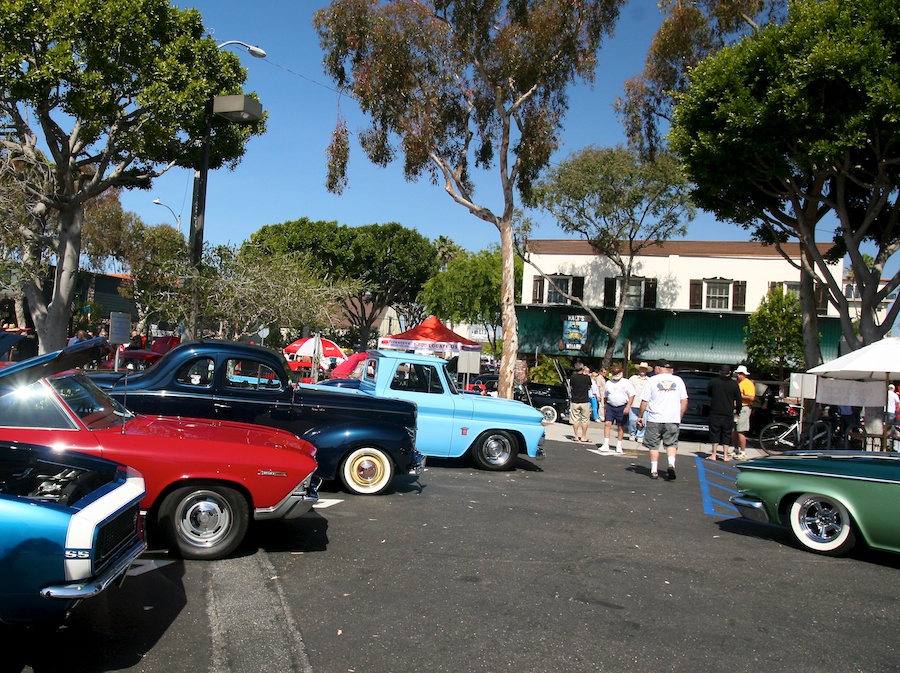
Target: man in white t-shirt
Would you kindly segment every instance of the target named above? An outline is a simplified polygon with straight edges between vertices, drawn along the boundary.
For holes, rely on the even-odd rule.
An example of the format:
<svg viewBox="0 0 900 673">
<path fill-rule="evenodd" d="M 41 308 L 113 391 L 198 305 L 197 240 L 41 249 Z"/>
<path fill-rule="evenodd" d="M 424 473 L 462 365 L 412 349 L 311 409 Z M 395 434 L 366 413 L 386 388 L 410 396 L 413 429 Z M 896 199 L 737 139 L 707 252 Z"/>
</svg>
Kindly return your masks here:
<svg viewBox="0 0 900 673">
<path fill-rule="evenodd" d="M 658 478 L 659 446 L 661 442 L 666 449 L 668 461 L 667 476 L 670 481 L 676 479 L 675 466 L 680 422 L 687 408 L 688 398 L 686 386 L 681 378 L 673 374 L 673 368 L 667 360 L 661 359 L 655 363 L 654 374 L 642 392 L 637 423 L 646 427 L 643 443 L 649 450 L 651 463 L 650 476 L 654 479 Z"/>
<path fill-rule="evenodd" d="M 610 368 L 610 378 L 606 383 L 604 395 L 605 404 L 604 427 L 604 439 L 600 450 L 609 450 L 610 429 L 613 424 L 617 425 L 618 439 L 615 449 L 615 453 L 623 453 L 622 442 L 633 402 L 635 397 L 635 391 L 629 380 L 624 378 L 622 367 L 615 365 Z"/>
</svg>

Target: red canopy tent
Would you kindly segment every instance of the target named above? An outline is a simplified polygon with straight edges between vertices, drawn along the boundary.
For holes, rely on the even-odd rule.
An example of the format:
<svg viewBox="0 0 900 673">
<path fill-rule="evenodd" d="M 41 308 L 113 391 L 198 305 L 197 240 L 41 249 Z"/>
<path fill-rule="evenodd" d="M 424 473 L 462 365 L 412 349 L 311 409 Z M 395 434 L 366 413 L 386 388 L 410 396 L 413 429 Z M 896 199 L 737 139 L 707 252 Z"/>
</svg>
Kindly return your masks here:
<svg viewBox="0 0 900 673">
<path fill-rule="evenodd" d="M 379 348 L 440 352 L 480 351 L 483 344 L 464 338 L 451 330 L 435 317 L 431 316 L 416 327 L 396 335 L 379 338 L 378 343 Z"/>
</svg>

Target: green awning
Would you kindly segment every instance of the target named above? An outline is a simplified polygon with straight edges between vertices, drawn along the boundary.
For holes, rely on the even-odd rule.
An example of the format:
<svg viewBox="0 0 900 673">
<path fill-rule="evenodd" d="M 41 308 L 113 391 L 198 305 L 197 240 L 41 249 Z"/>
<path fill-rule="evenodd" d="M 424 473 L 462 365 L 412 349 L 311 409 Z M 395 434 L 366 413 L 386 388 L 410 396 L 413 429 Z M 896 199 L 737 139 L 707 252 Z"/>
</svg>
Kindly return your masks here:
<svg viewBox="0 0 900 673">
<path fill-rule="evenodd" d="M 735 364 L 747 359 L 744 342 L 748 313 L 652 309 L 626 309 L 613 358 L 651 361 L 666 358 L 681 365 L 702 365 Z M 593 358 L 603 358 L 607 345 L 606 332 L 597 327 L 589 313 L 572 306 L 548 305 L 518 305 L 516 309 L 519 325 L 519 349 L 521 353 Z M 819 325 L 823 360 L 827 361 L 837 356 L 840 337 L 840 326 L 837 318 L 819 317 Z M 607 308 L 591 309 L 604 324 L 613 325 L 615 310 Z"/>
</svg>

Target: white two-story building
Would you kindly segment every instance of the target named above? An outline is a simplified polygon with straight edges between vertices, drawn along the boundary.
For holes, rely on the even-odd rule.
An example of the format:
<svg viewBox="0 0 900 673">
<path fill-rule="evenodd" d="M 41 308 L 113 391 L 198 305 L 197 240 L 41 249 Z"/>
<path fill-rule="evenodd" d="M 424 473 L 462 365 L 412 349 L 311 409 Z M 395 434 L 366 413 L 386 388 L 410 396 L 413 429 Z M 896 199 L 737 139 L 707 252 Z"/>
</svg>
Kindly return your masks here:
<svg viewBox="0 0 900 673">
<path fill-rule="evenodd" d="M 652 361 L 664 357 L 683 367 L 710 368 L 721 363 L 734 365 L 747 358 L 743 343 L 748 315 L 757 309 L 770 288 L 779 285 L 792 292 L 799 290 L 800 271 L 773 247 L 754 242 L 700 241 L 677 240 L 642 250 L 635 260 L 632 277 L 625 292 L 626 310 L 615 353 L 616 359 Z M 539 354 L 602 357 L 606 349 L 606 333 L 596 326 L 588 313 L 557 290 L 582 298 L 605 325 L 612 325 L 623 280 L 617 267 L 583 240 L 537 240 L 529 242 L 529 264 L 525 265 L 522 290 L 522 303 L 518 308 L 520 352 L 532 356 Z M 837 356 L 840 333 L 836 309 L 825 301 L 825 293 L 817 290 L 823 357 L 827 360 Z M 799 254 L 799 244 L 785 244 L 783 248 L 795 261 Z M 843 278 L 843 262 L 834 263 L 832 270 L 835 278 Z M 540 275 L 539 269 L 552 279 L 552 283 Z"/>
</svg>

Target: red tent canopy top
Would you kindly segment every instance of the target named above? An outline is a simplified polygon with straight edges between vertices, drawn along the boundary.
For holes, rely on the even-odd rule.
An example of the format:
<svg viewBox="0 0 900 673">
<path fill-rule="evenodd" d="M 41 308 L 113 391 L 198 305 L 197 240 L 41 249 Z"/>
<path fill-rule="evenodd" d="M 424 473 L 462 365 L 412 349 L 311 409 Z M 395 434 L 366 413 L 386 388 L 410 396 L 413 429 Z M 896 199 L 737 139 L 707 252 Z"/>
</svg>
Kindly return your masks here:
<svg viewBox="0 0 900 673">
<path fill-rule="evenodd" d="M 436 316 L 431 316 L 416 327 L 396 335 L 379 338 L 378 347 L 402 350 L 423 350 L 436 352 L 447 351 L 457 352 L 462 351 L 481 351 L 482 344 L 465 338 L 449 329 Z"/>
</svg>

